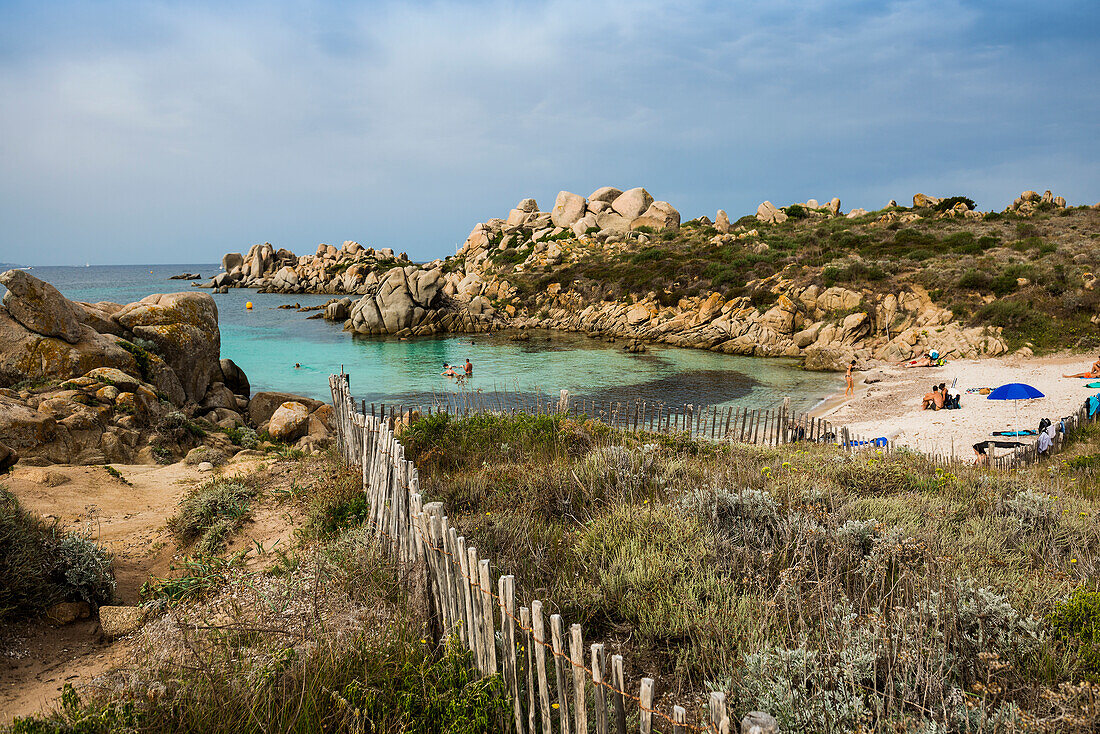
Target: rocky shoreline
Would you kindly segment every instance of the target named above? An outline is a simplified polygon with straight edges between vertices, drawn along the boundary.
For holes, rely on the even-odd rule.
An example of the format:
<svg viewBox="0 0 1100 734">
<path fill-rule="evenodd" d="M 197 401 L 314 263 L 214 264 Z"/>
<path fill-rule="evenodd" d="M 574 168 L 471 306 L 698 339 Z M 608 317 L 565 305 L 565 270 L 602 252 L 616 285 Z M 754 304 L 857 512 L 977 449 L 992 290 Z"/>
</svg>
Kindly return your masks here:
<svg viewBox="0 0 1100 734">
<path fill-rule="evenodd" d="M 803 358 L 807 370 L 842 370 L 850 360 L 898 361 L 934 348 L 947 358 L 1000 356 L 1009 350 L 999 327 L 967 327 L 918 285 L 856 289 L 808 285 L 780 274 L 748 282 L 744 290 L 769 294 L 764 303 L 746 296 L 727 298 L 717 292 L 666 303 L 655 293 L 632 293 L 628 300 L 591 299 L 560 283 L 550 283 L 543 292 L 521 293 L 514 281 L 518 275 L 562 271 L 595 247 L 612 254 L 629 247 L 645 247 L 681 227 L 681 215 L 669 202 L 657 201 L 645 190 L 602 187 L 586 197 L 561 191 L 550 211 L 541 211 L 535 199 L 523 199 L 507 216 L 476 224 L 457 255 L 418 265 L 388 249 L 375 250 L 350 241 L 338 248 L 321 244 L 314 255 L 302 256 L 265 244 L 223 257 L 223 273 L 206 283 L 209 288 L 254 287 L 263 292 L 332 294 L 343 296 L 327 303 L 323 318 L 343 323 L 345 330 L 362 336 L 390 335 L 399 337 L 539 328 L 584 332 L 610 340 L 626 340 L 628 349 L 639 350 L 647 341 L 733 354 Z M 867 218 L 865 209 L 843 212 L 838 198 L 822 204 L 813 199 L 781 208 L 764 201 L 754 214 L 732 223 L 721 209 L 713 221 L 703 216 L 683 225 L 713 228 L 712 243 L 739 246 L 749 255 L 768 251 L 757 229 L 782 224 L 790 215 L 821 220 Z M 979 220 L 986 216 L 964 202 L 916 194 L 908 211 L 893 202 L 867 226 L 906 226 L 922 218 Z M 1025 190 L 1006 211 L 1020 217 L 1066 206 L 1064 198 Z"/>
<path fill-rule="evenodd" d="M 132 304 L 72 302 L 49 284 L 19 269 L 0 274 L 0 281 L 8 290 L 0 310 L 0 472 L 18 462 L 22 467 L 52 464 L 170 463 L 186 456 L 216 460 L 244 449 L 261 447 L 268 437 L 310 452 L 326 447 L 331 437 L 331 408 L 321 402 L 285 393 L 263 392 L 252 394 L 246 374 L 230 359 L 222 357 L 217 305 L 209 294 L 193 292 L 151 295 Z"/>
</svg>

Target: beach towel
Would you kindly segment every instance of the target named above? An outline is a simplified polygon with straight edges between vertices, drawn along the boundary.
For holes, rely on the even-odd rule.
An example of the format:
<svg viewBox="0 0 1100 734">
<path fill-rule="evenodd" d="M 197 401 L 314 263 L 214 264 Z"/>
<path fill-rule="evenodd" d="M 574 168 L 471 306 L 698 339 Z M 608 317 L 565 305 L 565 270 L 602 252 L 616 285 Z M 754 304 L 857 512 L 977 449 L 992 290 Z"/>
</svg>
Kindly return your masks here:
<svg viewBox="0 0 1100 734">
<path fill-rule="evenodd" d="M 1087 399 L 1088 410 L 1088 414 L 1090 418 L 1094 417 L 1100 410 L 1100 392 L 1095 395 L 1091 396 Z"/>
<path fill-rule="evenodd" d="M 1091 389 L 1095 389 L 1100 388 L 1100 382 L 1093 382 L 1085 385 L 1085 387 Z"/>
<path fill-rule="evenodd" d="M 1016 436 L 1032 436 L 1037 435 L 1037 431 L 1030 429 L 1025 429 L 1017 431 L 995 431 L 990 435 L 997 436 L 1013 437 Z"/>
<path fill-rule="evenodd" d="M 849 447 L 856 446 L 872 445 L 882 447 L 888 446 L 889 440 L 885 437 L 879 437 L 868 441 L 851 441 L 847 444 Z"/>
</svg>

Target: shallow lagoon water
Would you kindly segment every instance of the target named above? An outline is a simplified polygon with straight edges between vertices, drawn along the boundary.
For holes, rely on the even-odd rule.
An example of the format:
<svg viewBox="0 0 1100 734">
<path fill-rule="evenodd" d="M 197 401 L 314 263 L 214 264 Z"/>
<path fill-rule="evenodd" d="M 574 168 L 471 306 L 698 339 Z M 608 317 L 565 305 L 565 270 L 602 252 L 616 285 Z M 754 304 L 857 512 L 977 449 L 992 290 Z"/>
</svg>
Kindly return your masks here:
<svg viewBox="0 0 1100 734">
<path fill-rule="evenodd" d="M 505 334 L 461 335 L 403 340 L 388 338 L 353 338 L 332 322 L 305 319 L 308 314 L 277 308 L 281 304 L 321 305 L 332 296 L 261 294 L 251 290 L 233 289 L 227 294 L 213 294 L 219 309 L 223 356 L 232 358 L 247 373 L 254 390 L 281 390 L 328 400 L 328 375 L 343 368 L 350 374 L 353 394 L 370 402 L 424 404 L 441 393 L 468 390 L 489 393 L 505 391 L 527 395 L 555 396 L 564 388 L 576 397 L 604 401 L 646 400 L 650 403 L 770 407 L 789 395 L 796 410 L 808 410 L 843 384 L 837 375 L 803 372 L 793 360 L 753 358 L 653 345 L 646 354 L 627 354 L 619 344 L 607 344 L 579 334 L 534 330 L 529 342 L 511 342 Z M 74 300 L 130 303 L 149 294 L 190 290 L 190 282 L 167 280 L 170 275 L 190 271 L 210 278 L 219 271 L 216 265 L 38 267 L 30 271 Z M 474 375 L 463 387 L 440 375 L 444 362 L 460 363 L 467 357 L 476 365 Z"/>
</svg>

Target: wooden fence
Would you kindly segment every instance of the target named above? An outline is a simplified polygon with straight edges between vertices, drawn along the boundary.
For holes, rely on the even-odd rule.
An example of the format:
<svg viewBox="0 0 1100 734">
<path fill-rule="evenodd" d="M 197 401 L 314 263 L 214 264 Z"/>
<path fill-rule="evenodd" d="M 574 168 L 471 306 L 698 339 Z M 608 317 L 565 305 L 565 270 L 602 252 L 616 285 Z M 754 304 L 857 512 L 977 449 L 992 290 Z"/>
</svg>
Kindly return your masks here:
<svg viewBox="0 0 1100 734">
<path fill-rule="evenodd" d="M 519 734 L 583 734 L 588 732 L 626 734 L 629 721 L 642 734 L 658 730 L 678 734 L 736 731 L 727 712 L 724 693 L 711 692 L 702 721 L 689 721 L 688 709 L 674 704 L 665 712 L 654 705 L 654 680 L 642 677 L 636 688 L 628 689 L 623 655 L 608 655 L 603 643 L 586 644 L 581 624 L 567 625 L 558 613 L 545 617 L 543 601 L 534 598 L 526 606 L 516 597 L 515 576 L 500 573 L 444 516 L 441 502 L 424 503 L 415 466 L 404 457 L 404 448 L 395 437 L 388 417 L 357 410 L 347 374 L 330 376 L 339 451 L 345 464 L 361 466 L 363 489 L 369 500 L 369 523 L 379 543 L 398 564 L 423 562 L 427 570 L 429 594 L 433 611 L 445 637 L 455 638 L 473 654 L 477 670 L 483 675 L 500 674 L 514 704 L 508 728 Z"/>
<path fill-rule="evenodd" d="M 480 414 L 514 415 L 520 413 L 535 415 L 563 414 L 575 420 L 596 419 L 613 428 L 669 435 L 683 434 L 695 439 L 776 445 L 805 441 L 835 443 L 854 447 L 868 446 L 872 443 L 854 436 L 845 441 L 846 429 L 835 427 L 826 420 L 804 413 L 793 412 L 787 405 L 766 409 L 727 406 L 673 405 L 643 401 L 597 401 L 573 398 L 564 392 L 554 400 L 539 394 L 488 393 L 461 392 L 437 394 L 430 403 L 408 404 L 361 403 L 363 412 L 379 420 L 387 420 L 392 424 L 413 409 L 426 416 L 440 412 L 462 417 Z"/>
</svg>

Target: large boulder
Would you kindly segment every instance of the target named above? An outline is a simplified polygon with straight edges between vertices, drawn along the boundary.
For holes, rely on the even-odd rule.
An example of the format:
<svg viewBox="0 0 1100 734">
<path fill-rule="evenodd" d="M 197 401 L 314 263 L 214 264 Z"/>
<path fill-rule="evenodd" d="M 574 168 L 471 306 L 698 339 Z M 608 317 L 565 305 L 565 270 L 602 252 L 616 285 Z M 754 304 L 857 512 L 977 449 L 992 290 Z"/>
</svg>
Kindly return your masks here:
<svg viewBox="0 0 1100 734">
<path fill-rule="evenodd" d="M 81 325 L 83 310 L 64 297 L 56 288 L 22 270 L 14 269 L 0 274 L 0 282 L 9 290 L 3 299 L 3 304 L 14 319 L 33 332 L 50 337 L 58 337 L 71 344 L 77 343 L 82 337 Z"/>
<path fill-rule="evenodd" d="M 833 372 L 842 372 L 846 370 L 855 353 L 851 347 L 830 345 L 830 346 L 815 346 L 807 347 L 804 353 L 803 369 L 810 371 Z"/>
<path fill-rule="evenodd" d="M 222 381 L 235 395 L 240 395 L 247 398 L 250 394 L 250 383 L 245 373 L 232 359 L 226 358 L 222 358 L 219 363 L 221 369 Z"/>
<path fill-rule="evenodd" d="M 154 294 L 125 307 L 112 317 L 137 336 L 153 342 L 179 380 L 188 400 L 201 402 L 209 385 L 221 376 L 220 359 L 220 336 L 217 307 L 212 297 L 205 293 Z"/>
<path fill-rule="evenodd" d="M 731 229 L 731 224 L 726 211 L 721 209 L 718 209 L 714 225 L 715 229 L 720 233 L 725 234 L 729 233 Z"/>
<path fill-rule="evenodd" d="M 679 229 L 681 218 L 680 213 L 667 202 L 663 201 L 654 201 L 641 216 L 633 220 L 630 226 L 632 230 L 644 226 L 659 231 L 669 229 L 675 230 Z"/>
<path fill-rule="evenodd" d="M 250 400 L 248 406 L 248 416 L 254 426 L 258 427 L 269 420 L 274 413 L 284 402 L 295 402 L 305 405 L 311 412 L 320 408 L 325 404 L 320 401 L 284 392 L 257 392 Z"/>
<path fill-rule="evenodd" d="M 602 202 L 609 205 L 619 197 L 623 192 L 617 188 L 611 187 L 601 187 L 590 194 L 588 198 L 589 205 Z"/>
<path fill-rule="evenodd" d="M 566 191 L 562 191 L 558 193 L 551 214 L 551 219 L 554 226 L 565 228 L 570 226 L 585 215 L 586 207 L 586 200 L 582 196 Z"/>
<path fill-rule="evenodd" d="M 756 216 L 759 221 L 766 223 L 781 223 L 787 220 L 787 214 L 776 207 L 769 201 L 764 201 L 759 205 Z"/>
<path fill-rule="evenodd" d="M 43 336 L 29 329 L 0 310 L 0 387 L 11 385 L 27 379 L 64 379 L 81 376 L 98 367 L 114 367 L 134 375 L 138 368 L 135 357 L 120 345 L 116 336 L 100 334 L 83 325 L 82 339 L 74 344 L 60 338 Z"/>
<path fill-rule="evenodd" d="M 606 211 L 596 216 L 596 226 L 602 231 L 614 233 L 624 233 L 630 230 L 631 220 L 628 219 L 613 211 Z"/>
<path fill-rule="evenodd" d="M 223 256 L 221 263 L 222 269 L 228 273 L 235 269 L 243 266 L 244 262 L 244 257 L 239 253 L 228 253 Z"/>
<path fill-rule="evenodd" d="M 925 195 L 921 193 L 918 193 L 913 195 L 913 208 L 930 208 L 940 203 L 941 199 L 936 197 Z"/>
<path fill-rule="evenodd" d="M 290 401 L 282 404 L 275 410 L 268 422 L 268 432 L 273 438 L 284 441 L 293 441 L 304 435 L 308 426 L 309 414 L 309 408 L 298 402 Z"/>
<path fill-rule="evenodd" d="M 653 202 L 653 197 L 643 188 L 639 187 L 623 192 L 612 203 L 612 209 L 628 221 L 632 221 L 643 215 Z"/>
</svg>

